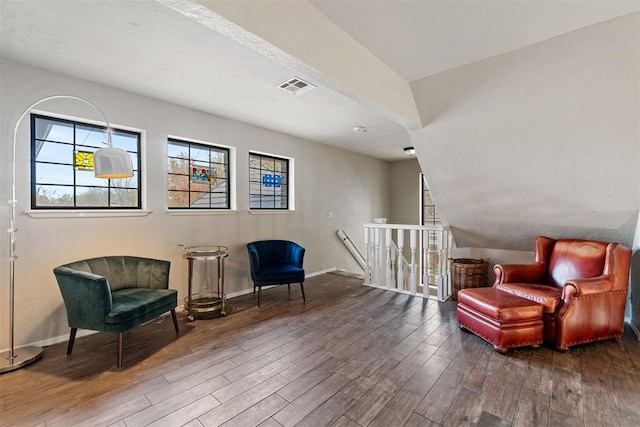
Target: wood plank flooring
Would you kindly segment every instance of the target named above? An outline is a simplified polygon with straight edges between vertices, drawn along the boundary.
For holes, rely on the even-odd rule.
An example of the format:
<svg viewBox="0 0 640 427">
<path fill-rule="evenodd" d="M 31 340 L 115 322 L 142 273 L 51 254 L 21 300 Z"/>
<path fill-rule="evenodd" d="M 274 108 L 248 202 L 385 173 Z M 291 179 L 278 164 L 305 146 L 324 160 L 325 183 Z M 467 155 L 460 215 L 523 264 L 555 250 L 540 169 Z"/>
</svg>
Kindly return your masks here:
<svg viewBox="0 0 640 427">
<path fill-rule="evenodd" d="M 124 369 L 116 369 L 116 336 L 106 333 L 77 338 L 72 358 L 65 357 L 66 342 L 45 348 L 43 359 L 30 367 L 0 376 L 0 425 L 93 426 L 258 426 L 265 427 L 322 426 L 640 426 L 640 341 L 628 330 L 621 342 L 607 341 L 575 347 L 563 354 L 549 348 L 512 350 L 506 355 L 497 354 L 486 342 L 457 328 L 455 302 L 440 303 L 363 286 L 361 280 L 334 274 L 325 274 L 306 281 L 307 304 L 303 304 L 298 286 L 273 288 L 263 292 L 261 310 L 251 294 L 228 301 L 232 308 L 226 317 L 187 321 L 184 313 L 179 313 L 181 333 L 176 337 L 170 318 L 155 321 L 125 333 Z"/>
</svg>

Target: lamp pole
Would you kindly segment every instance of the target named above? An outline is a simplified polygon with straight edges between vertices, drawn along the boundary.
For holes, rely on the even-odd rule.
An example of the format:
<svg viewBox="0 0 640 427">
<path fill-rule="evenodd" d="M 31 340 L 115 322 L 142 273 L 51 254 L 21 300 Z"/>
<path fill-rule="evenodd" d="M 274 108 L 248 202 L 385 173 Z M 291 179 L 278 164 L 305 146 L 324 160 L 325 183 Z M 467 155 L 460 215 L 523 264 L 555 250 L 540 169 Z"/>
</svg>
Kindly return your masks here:
<svg viewBox="0 0 640 427">
<path fill-rule="evenodd" d="M 112 149 L 111 132 L 109 123 L 103 112 L 95 105 L 89 101 L 74 95 L 53 95 L 40 99 L 31 105 L 21 114 L 14 127 L 13 131 L 12 154 L 12 183 L 10 189 L 10 197 L 9 201 L 10 207 L 9 214 L 10 226 L 8 230 L 9 236 L 9 344 L 9 350 L 0 353 L 0 374 L 18 369 L 33 363 L 42 357 L 43 349 L 39 347 L 20 347 L 16 352 L 14 339 L 15 327 L 15 262 L 17 258 L 15 253 L 17 228 L 15 222 L 17 201 L 16 196 L 16 152 L 18 128 L 26 115 L 39 104 L 56 99 L 69 99 L 79 101 L 90 106 L 99 113 L 107 127 L 107 142 L 108 148 Z"/>
</svg>

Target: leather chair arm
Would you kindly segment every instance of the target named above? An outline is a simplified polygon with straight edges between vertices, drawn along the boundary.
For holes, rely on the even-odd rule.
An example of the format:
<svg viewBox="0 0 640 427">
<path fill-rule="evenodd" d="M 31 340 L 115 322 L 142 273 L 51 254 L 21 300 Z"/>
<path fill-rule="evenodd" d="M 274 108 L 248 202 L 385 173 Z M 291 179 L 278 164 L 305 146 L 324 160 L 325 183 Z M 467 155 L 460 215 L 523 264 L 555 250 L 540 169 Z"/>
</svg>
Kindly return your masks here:
<svg viewBox="0 0 640 427">
<path fill-rule="evenodd" d="M 613 291 L 613 277 L 609 275 L 604 275 L 598 277 L 582 279 L 576 279 L 565 282 L 563 286 L 563 292 L 562 297 L 566 304 L 572 296 L 582 296 L 600 294 Z"/>
<path fill-rule="evenodd" d="M 504 283 L 544 283 L 545 275 L 546 273 L 544 264 L 539 263 L 533 264 L 497 264 L 493 267 L 495 275 L 495 284 Z"/>
</svg>

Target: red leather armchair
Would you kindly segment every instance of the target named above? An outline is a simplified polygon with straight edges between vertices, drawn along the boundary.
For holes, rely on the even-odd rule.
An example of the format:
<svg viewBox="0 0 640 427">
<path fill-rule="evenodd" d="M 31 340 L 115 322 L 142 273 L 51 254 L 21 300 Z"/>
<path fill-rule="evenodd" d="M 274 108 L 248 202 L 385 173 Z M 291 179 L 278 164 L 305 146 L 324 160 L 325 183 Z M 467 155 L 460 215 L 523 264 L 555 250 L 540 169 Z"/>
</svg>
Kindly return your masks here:
<svg viewBox="0 0 640 427">
<path fill-rule="evenodd" d="M 543 304 L 544 339 L 555 343 L 556 348 L 564 352 L 571 346 L 583 343 L 610 338 L 619 339 L 623 333 L 626 300 L 631 253 L 630 249 L 620 244 L 583 240 L 556 240 L 542 236 L 536 238 L 535 251 L 535 264 L 494 265 L 495 278 L 494 288 Z"/>
</svg>

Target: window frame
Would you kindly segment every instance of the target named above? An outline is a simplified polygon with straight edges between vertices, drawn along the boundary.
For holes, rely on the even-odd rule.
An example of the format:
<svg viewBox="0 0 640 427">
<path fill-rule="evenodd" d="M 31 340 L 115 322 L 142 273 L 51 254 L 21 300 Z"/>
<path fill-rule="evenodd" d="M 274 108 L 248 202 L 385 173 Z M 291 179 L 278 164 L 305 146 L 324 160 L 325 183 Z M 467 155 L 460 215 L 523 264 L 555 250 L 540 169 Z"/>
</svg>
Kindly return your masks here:
<svg viewBox="0 0 640 427">
<path fill-rule="evenodd" d="M 75 153 L 79 144 L 76 140 L 76 127 L 90 127 L 105 133 L 108 128 L 100 122 L 82 118 L 63 115 L 48 112 L 33 110 L 30 114 L 29 182 L 30 200 L 30 209 L 26 212 L 33 216 L 42 216 L 49 212 L 65 213 L 84 212 L 91 216 L 96 213 L 126 213 L 126 211 L 140 213 L 144 213 L 144 200 L 145 184 L 142 172 L 144 131 L 127 127 L 110 125 L 111 133 L 131 135 L 135 136 L 136 140 L 137 152 L 126 151 L 136 156 L 137 161 L 134 165 L 134 171 L 137 175 L 137 187 L 128 188 L 137 190 L 136 206 L 77 206 L 77 188 L 98 188 L 94 185 L 77 185 L 77 168 L 73 161 L 69 164 L 74 170 L 72 184 L 60 184 L 63 186 L 73 188 L 73 205 L 61 206 L 49 205 L 45 206 L 37 204 L 37 185 L 60 185 L 37 182 L 36 167 L 38 163 L 47 164 L 56 164 L 56 162 L 38 162 L 36 148 L 39 141 L 47 141 L 52 143 L 70 145 Z M 41 139 L 37 138 L 36 129 L 36 123 L 38 119 L 46 120 L 73 125 L 73 143 Z M 113 179 L 106 179 L 107 183 L 106 187 L 98 187 L 107 189 L 109 204 L 111 199 L 111 189 L 118 188 L 112 184 Z M 103 147 L 107 147 L 105 135 L 105 143 Z"/>
<path fill-rule="evenodd" d="M 166 202 L 167 210 L 171 213 L 181 212 L 186 213 L 208 212 L 213 213 L 223 213 L 235 211 L 235 179 L 234 170 L 235 152 L 234 147 L 226 145 L 172 135 L 168 135 L 167 140 L 167 151 L 165 157 L 166 175 L 167 179 L 166 194 Z M 177 192 L 181 190 L 169 190 L 168 180 L 170 175 L 185 176 L 184 174 L 178 174 L 170 173 L 168 167 L 168 163 L 170 159 L 178 159 L 177 157 L 169 156 L 168 147 L 171 142 L 182 144 L 188 144 L 190 152 L 193 145 L 226 152 L 226 161 L 225 165 L 227 169 L 227 192 L 227 207 L 198 207 L 186 206 L 173 207 L 169 206 L 169 195 L 172 191 Z M 187 193 L 190 201 L 191 187 L 186 191 L 181 191 Z M 189 164 L 193 161 L 189 152 Z M 191 174 L 189 173 L 187 176 L 190 181 Z"/>
<path fill-rule="evenodd" d="M 250 150 L 248 154 L 248 182 L 249 186 L 248 197 L 248 209 L 250 213 L 266 213 L 291 212 L 295 210 L 295 182 L 294 184 L 295 159 L 291 157 L 258 151 L 254 150 Z M 251 183 L 256 181 L 251 181 L 251 170 L 256 168 L 251 168 L 251 155 L 287 162 L 287 207 L 251 207 L 251 198 L 252 194 L 251 189 Z M 262 185 L 261 181 L 258 182 Z"/>
</svg>

